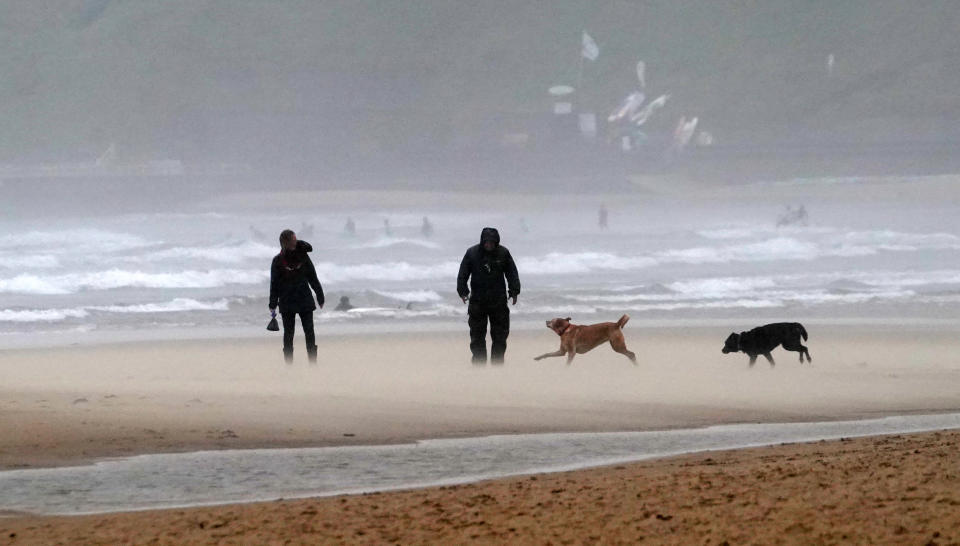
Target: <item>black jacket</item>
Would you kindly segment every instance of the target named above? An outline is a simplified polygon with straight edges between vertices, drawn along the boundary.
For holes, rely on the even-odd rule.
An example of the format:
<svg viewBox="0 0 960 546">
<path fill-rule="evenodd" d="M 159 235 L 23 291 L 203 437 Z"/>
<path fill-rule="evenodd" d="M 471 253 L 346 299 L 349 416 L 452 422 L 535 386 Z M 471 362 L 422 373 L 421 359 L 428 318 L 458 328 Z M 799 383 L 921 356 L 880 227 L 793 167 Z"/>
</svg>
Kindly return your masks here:
<svg viewBox="0 0 960 546">
<path fill-rule="evenodd" d="M 466 252 L 461 263 L 457 280 L 457 291 L 461 298 L 470 296 L 470 301 L 485 304 L 498 304 L 506 302 L 507 297 L 516 297 L 520 292 L 520 283 L 515 263 L 508 249 L 499 245 L 500 238 L 496 228 L 483 228 L 481 235 L 481 244 L 470 247 Z M 489 240 L 495 242 L 497 246 L 490 253 L 483 248 L 483 242 Z M 470 283 L 468 289 L 468 278 Z"/>
<path fill-rule="evenodd" d="M 310 289 L 312 286 L 318 304 L 323 305 L 324 301 L 324 294 L 313 264 L 307 253 L 312 251 L 312 246 L 304 241 L 297 241 L 296 249 L 292 252 L 284 251 L 274 257 L 271 267 L 271 273 L 269 306 L 272 310 L 278 306 L 281 313 L 311 311 L 316 309 Z"/>
</svg>

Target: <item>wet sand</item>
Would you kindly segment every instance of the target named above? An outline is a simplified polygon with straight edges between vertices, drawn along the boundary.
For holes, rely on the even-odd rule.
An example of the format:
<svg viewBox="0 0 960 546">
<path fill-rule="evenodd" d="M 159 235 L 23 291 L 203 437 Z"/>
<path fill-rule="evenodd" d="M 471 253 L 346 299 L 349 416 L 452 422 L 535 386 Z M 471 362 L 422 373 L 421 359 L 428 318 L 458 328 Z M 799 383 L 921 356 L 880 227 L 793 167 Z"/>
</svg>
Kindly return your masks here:
<svg viewBox="0 0 960 546">
<path fill-rule="evenodd" d="M 960 432 L 950 431 L 911 435 L 864 438 L 700 454 L 571 472 L 520 477 L 456 486 L 354 496 L 76 517 L 12 517 L 0 520 L 0 538 L 12 544 L 106 544 L 129 543 L 190 544 L 222 543 L 293 544 L 328 543 L 497 543 L 562 544 L 566 543 L 773 544 L 837 544 L 856 543 L 957 544 L 960 540 L 960 473 L 957 469 Z"/>
<path fill-rule="evenodd" d="M 847 326 L 807 323 L 814 364 L 801 366 L 792 353 L 775 350 L 778 365 L 748 368 L 746 356 L 719 353 L 728 329 L 627 326 L 627 345 L 639 355 L 638 368 L 604 346 L 565 365 L 561 358 L 534 362 L 531 357 L 555 348 L 557 337 L 546 330 L 512 333 L 506 366 L 476 368 L 469 365 L 465 334 L 438 333 L 329 336 L 321 338 L 321 362 L 312 368 L 299 352 L 292 367 L 282 364 L 277 339 L 148 342 L 1 351 L 0 356 L 0 463 L 5 468 L 80 464 L 97 458 L 141 453 L 225 448 L 368 444 L 499 433 L 638 430 L 740 422 L 805 421 L 960 410 L 960 339 L 953 325 Z M 593 542 L 739 543 L 960 542 L 959 432 L 950 432 L 745 450 L 450 487 L 347 497 L 79 517 L 11 517 L 0 520 L 0 542 L 19 544 L 274 542 L 448 543 L 469 541 L 536 543 Z"/>
<path fill-rule="evenodd" d="M 653 328 L 629 324 L 626 332 L 628 346 L 638 354 L 639 367 L 604 346 L 577 357 L 569 368 L 561 358 L 533 362 L 532 357 L 557 347 L 557 337 L 547 330 L 512 333 L 506 366 L 477 368 L 469 365 L 466 333 L 436 333 L 326 336 L 320 339 L 321 363 L 310 367 L 300 351 L 291 367 L 281 361 L 277 339 L 149 342 L 0 351 L 0 469 L 77 464 L 103 457 L 227 448 L 312 446 L 406 442 L 426 438 L 461 437 L 503 433 L 646 430 L 738 422 L 810 421 L 959 410 L 960 338 L 950 326 L 839 326 L 808 324 L 813 365 L 800 365 L 793 353 L 775 350 L 776 369 L 761 361 L 751 370 L 744 355 L 721 355 L 726 328 Z"/>
</svg>

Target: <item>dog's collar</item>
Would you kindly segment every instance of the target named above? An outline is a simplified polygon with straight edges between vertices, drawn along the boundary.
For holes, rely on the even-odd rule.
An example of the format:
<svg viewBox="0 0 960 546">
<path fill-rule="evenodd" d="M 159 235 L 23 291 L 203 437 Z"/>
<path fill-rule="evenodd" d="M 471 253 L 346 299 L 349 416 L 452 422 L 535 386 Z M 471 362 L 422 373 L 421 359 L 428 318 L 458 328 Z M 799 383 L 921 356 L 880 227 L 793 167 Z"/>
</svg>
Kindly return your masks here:
<svg viewBox="0 0 960 546">
<path fill-rule="evenodd" d="M 564 329 L 563 331 L 557 333 L 560 336 L 564 335 L 567 330 L 571 327 L 571 325 L 569 322 Z"/>
</svg>

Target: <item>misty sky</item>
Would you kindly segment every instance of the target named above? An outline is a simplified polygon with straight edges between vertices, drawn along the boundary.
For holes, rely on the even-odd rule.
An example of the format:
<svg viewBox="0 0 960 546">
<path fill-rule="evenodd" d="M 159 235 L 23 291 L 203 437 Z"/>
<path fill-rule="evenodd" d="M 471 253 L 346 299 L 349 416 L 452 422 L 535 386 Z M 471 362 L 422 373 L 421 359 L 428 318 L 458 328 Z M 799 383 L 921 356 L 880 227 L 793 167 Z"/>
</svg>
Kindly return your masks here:
<svg viewBox="0 0 960 546">
<path fill-rule="evenodd" d="M 668 138 L 680 116 L 696 116 L 721 146 L 836 142 L 932 144 L 957 141 L 960 76 L 960 7 L 951 2 L 858 1 L 854 2 L 566 2 L 548 6 L 533 1 L 472 5 L 431 0 L 418 3 L 188 0 L 160 2 L 101 0 L 6 1 L 0 7 L 0 161 L 18 163 L 91 160 L 114 144 L 122 162 L 175 158 L 189 162 L 242 162 L 258 168 L 289 169 L 301 176 L 332 164 L 360 167 L 388 158 L 399 162 L 499 149 L 506 134 L 525 134 L 529 153 L 550 154 L 576 131 L 553 118 L 549 86 L 580 83 L 575 108 L 604 116 L 637 87 L 635 63 L 646 62 L 648 96 L 670 93 L 669 104 L 643 128 L 651 139 Z M 581 63 L 580 35 L 586 29 L 600 46 L 598 59 Z"/>
</svg>

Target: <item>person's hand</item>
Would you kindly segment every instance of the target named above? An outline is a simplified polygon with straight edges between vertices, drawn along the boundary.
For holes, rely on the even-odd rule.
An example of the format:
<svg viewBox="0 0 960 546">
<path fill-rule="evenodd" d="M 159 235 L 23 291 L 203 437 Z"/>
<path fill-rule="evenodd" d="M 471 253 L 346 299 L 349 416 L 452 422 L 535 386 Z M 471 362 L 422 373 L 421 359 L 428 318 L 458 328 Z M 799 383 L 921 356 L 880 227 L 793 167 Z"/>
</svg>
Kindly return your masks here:
<svg viewBox="0 0 960 546">
<path fill-rule="evenodd" d="M 512 299 L 512 305 L 516 305 L 517 301 L 517 296 L 513 296 Z"/>
<path fill-rule="evenodd" d="M 468 296 L 461 296 L 461 299 L 465 305 L 468 301 Z"/>
<path fill-rule="evenodd" d="M 318 304 L 319 309 L 323 309 L 325 301 L 321 300 L 318 300 L 317 304 Z"/>
<path fill-rule="evenodd" d="M 270 310 L 271 318 L 276 318 L 276 310 L 275 308 L 271 308 Z"/>
</svg>

